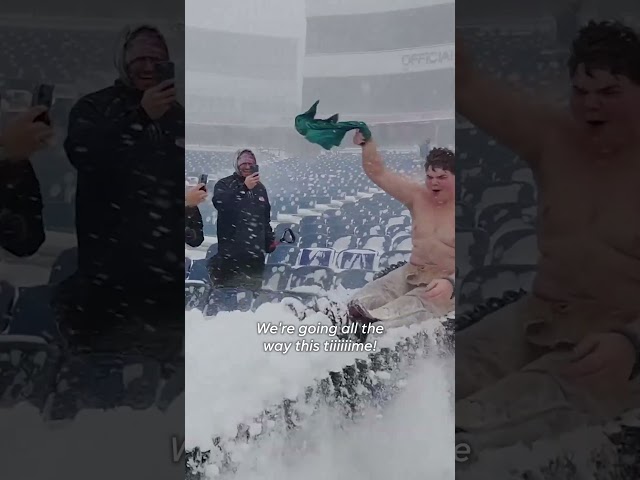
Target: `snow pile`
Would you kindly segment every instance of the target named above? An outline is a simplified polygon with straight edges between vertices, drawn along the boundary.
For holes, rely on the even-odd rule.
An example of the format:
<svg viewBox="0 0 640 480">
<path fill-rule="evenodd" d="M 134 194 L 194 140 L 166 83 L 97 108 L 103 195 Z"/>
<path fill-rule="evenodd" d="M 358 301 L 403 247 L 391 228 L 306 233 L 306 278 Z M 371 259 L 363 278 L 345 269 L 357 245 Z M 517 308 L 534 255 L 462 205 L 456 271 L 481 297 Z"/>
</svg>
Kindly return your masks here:
<svg viewBox="0 0 640 480">
<path fill-rule="evenodd" d="M 69 480 L 110 480 L 128 478 L 151 478 L 158 480 L 178 478 L 184 470 L 184 456 L 181 450 L 182 440 L 184 397 L 180 396 L 165 413 L 155 408 L 135 411 L 129 408 L 121 408 L 111 411 L 83 410 L 73 421 L 45 422 L 37 409 L 24 403 L 10 409 L 0 409 L 0 424 L 2 428 L 2 447 L 0 451 L 0 461 L 3 471 L 3 478 L 10 479 L 26 478 L 39 479 L 62 478 Z M 176 445 L 171 445 L 174 436 Z"/>
<path fill-rule="evenodd" d="M 209 478 L 219 480 L 273 480 L 303 478 L 310 480 L 386 480 L 400 478 L 405 480 L 442 479 L 454 478 L 455 470 L 453 453 L 454 437 L 453 388 L 454 358 L 450 354 L 447 358 L 430 357 L 419 362 L 407 380 L 405 389 L 388 406 L 382 414 L 368 415 L 366 420 L 349 424 L 343 419 L 337 419 L 337 411 L 326 409 L 318 412 L 309 427 L 286 436 L 275 434 L 255 445 L 247 445 L 236 474 L 219 475 L 215 466 L 205 472 Z"/>
<path fill-rule="evenodd" d="M 206 319 L 198 309 L 187 312 L 185 329 L 186 415 L 185 433 L 187 451 L 197 447 L 208 450 L 213 436 L 232 437 L 236 435 L 238 423 L 249 422 L 256 415 L 286 398 L 295 398 L 317 379 L 326 377 L 329 371 L 336 371 L 358 359 L 367 359 L 368 352 L 296 352 L 293 348 L 286 354 L 264 351 L 264 342 L 294 342 L 303 338 L 307 341 L 323 342 L 334 337 L 320 334 L 300 337 L 296 334 L 258 335 L 258 322 L 267 322 L 300 325 L 300 320 L 281 304 L 264 304 L 255 312 L 226 312 Z M 391 330 L 379 337 L 371 336 L 370 341 L 377 340 L 377 350 L 383 347 L 394 347 L 397 342 L 420 331 L 430 330 L 435 331 L 441 327 L 440 319 L 417 326 L 404 327 Z M 303 320 L 306 325 L 331 325 L 330 321 L 323 313 L 316 313 Z"/>
</svg>

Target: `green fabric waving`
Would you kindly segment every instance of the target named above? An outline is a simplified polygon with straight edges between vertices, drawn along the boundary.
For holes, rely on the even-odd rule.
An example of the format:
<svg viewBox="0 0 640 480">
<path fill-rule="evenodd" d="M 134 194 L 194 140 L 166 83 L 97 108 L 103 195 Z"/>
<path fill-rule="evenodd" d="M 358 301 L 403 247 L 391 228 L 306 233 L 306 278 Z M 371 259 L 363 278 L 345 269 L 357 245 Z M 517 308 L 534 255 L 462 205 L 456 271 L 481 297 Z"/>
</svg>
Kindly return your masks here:
<svg viewBox="0 0 640 480">
<path fill-rule="evenodd" d="M 335 146 L 339 146 L 347 132 L 355 129 L 359 129 L 363 135 L 365 140 L 371 139 L 371 133 L 367 125 L 363 122 L 356 121 L 342 122 L 338 121 L 339 115 L 335 114 L 327 119 L 316 119 L 315 117 L 319 101 L 316 101 L 308 111 L 295 117 L 295 129 L 310 142 L 319 145 L 325 149 L 328 150 Z"/>
</svg>

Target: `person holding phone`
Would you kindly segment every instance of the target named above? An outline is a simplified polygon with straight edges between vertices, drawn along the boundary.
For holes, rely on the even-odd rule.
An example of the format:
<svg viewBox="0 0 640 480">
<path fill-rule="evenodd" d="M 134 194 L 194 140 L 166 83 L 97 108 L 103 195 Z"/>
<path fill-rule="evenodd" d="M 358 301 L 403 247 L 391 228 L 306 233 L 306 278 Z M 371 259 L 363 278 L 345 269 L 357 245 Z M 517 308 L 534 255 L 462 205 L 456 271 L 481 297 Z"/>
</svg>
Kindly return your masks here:
<svg viewBox="0 0 640 480">
<path fill-rule="evenodd" d="M 206 175 L 202 175 L 198 184 L 192 187 L 188 188 L 185 194 L 185 243 L 192 247 L 197 247 L 201 245 L 204 240 L 203 223 L 202 216 L 198 207 L 202 202 L 206 201 L 208 194 L 206 188 Z"/>
<path fill-rule="evenodd" d="M 42 214 L 43 206 L 40 185 L 29 159 L 32 154 L 47 147 L 53 136 L 53 130 L 49 125 L 37 120 L 48 110 L 43 106 L 36 106 L 18 115 L 6 124 L 0 132 L 0 247 L 14 255 L 22 257 L 33 255 L 45 241 L 45 234 Z"/>
<path fill-rule="evenodd" d="M 266 188 L 261 182 L 259 170 L 255 155 L 252 150 L 245 148 L 237 151 L 234 157 L 234 174 L 218 181 L 214 187 L 213 204 L 218 211 L 217 229 L 218 253 L 209 260 L 208 269 L 214 287 L 241 287 L 256 291 L 261 288 L 266 253 L 272 253 L 278 244 L 275 240 L 274 232 L 270 224 L 271 218 L 271 208 Z"/>
<path fill-rule="evenodd" d="M 182 302 L 176 295 L 184 283 L 182 256 L 184 241 L 181 235 L 185 217 L 183 208 L 184 148 L 179 142 L 184 139 L 184 108 L 177 101 L 174 73 L 168 46 L 162 33 L 153 25 L 126 27 L 119 40 L 114 61 L 118 76 L 114 84 L 82 97 L 70 111 L 67 137 L 64 146 L 68 159 L 77 171 L 76 220 L 78 243 L 78 271 L 59 287 L 55 304 L 63 332 L 75 335 L 76 343 L 91 342 L 99 337 L 103 340 L 127 322 L 129 326 L 151 325 L 157 332 L 166 331 L 158 326 L 170 327 L 175 334 L 166 334 L 178 348 L 183 331 Z"/>
</svg>

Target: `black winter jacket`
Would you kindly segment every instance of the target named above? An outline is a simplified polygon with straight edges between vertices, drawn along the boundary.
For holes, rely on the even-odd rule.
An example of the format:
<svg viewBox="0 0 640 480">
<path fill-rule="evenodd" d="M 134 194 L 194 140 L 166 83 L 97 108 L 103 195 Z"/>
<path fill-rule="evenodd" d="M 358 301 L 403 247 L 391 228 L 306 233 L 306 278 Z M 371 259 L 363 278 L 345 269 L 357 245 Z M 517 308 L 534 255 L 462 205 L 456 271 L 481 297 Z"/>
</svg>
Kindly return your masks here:
<svg viewBox="0 0 640 480">
<path fill-rule="evenodd" d="M 0 247 L 17 256 L 24 257 L 34 254 L 45 240 L 45 236 L 42 213 L 43 207 L 39 181 L 29 160 L 13 161 L 15 160 L 0 159 Z"/>
<path fill-rule="evenodd" d="M 185 243 L 192 247 L 198 247 L 204 242 L 203 222 L 201 213 L 198 207 L 185 207 Z"/>
<path fill-rule="evenodd" d="M 142 92 L 126 86 L 119 79 L 114 85 L 81 98 L 70 112 L 68 134 L 64 146 L 69 160 L 77 170 L 76 218 L 79 272 L 82 280 L 103 290 L 123 291 L 127 296 L 136 297 L 150 295 L 157 299 L 163 297 L 163 291 L 175 292 L 178 284 L 183 284 L 184 169 L 184 149 L 180 142 L 184 137 L 184 108 L 177 103 L 159 121 L 152 121 L 140 106 Z"/>
<path fill-rule="evenodd" d="M 240 257 L 248 256 L 257 257 L 263 256 L 275 239 L 273 230 L 270 225 L 271 215 L 271 208 L 266 189 L 260 182 L 253 190 L 249 190 L 244 184 L 244 178 L 235 173 L 230 176 L 219 180 L 214 187 L 213 204 L 218 211 L 217 227 L 218 249 L 218 254 L 223 256 Z"/>
</svg>

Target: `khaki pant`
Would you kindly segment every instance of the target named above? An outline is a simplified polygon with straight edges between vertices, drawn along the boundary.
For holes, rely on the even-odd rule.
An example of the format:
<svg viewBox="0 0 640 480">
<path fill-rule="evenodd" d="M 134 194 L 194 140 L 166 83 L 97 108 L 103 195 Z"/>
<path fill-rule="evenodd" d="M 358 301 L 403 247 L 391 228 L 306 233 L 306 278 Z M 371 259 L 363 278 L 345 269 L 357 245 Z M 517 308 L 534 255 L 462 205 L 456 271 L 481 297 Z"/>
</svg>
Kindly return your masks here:
<svg viewBox="0 0 640 480">
<path fill-rule="evenodd" d="M 631 381 L 620 391 L 589 391 L 574 384 L 560 374 L 559 369 L 566 366 L 572 357 L 571 348 L 587 334 L 607 330 L 634 320 L 634 316 L 588 304 L 572 305 L 551 302 L 529 296 L 490 315 L 456 335 L 456 427 L 463 430 L 457 437 L 457 443 L 468 443 L 475 452 L 488 448 L 496 448 L 553 436 L 590 424 L 601 424 L 630 409 L 640 406 L 640 381 Z"/>
<path fill-rule="evenodd" d="M 395 327 L 412 324 L 430 318 L 439 317 L 445 315 L 454 309 L 454 298 L 444 305 L 435 305 L 429 302 L 425 296 L 426 288 L 431 280 L 447 276 L 446 273 L 427 266 L 421 267 L 407 264 L 366 285 L 352 297 L 351 301 L 360 305 L 370 317 L 383 322 L 387 327 Z"/>
</svg>

